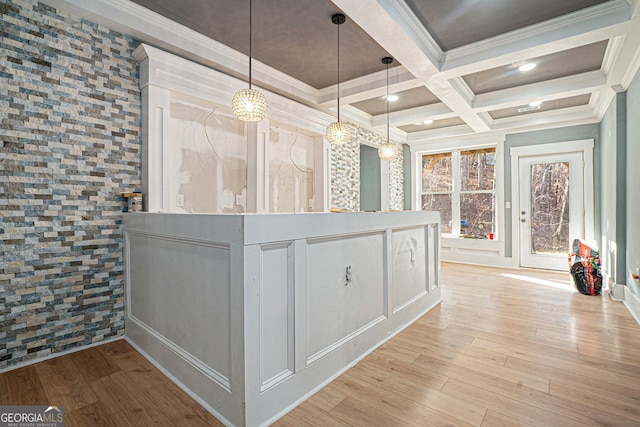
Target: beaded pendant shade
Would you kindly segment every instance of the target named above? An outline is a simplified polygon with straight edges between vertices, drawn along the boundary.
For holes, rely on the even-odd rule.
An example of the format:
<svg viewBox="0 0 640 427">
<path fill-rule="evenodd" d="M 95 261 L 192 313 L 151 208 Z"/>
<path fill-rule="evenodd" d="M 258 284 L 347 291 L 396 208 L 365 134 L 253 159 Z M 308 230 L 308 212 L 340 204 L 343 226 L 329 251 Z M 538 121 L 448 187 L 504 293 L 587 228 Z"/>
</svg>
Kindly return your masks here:
<svg viewBox="0 0 640 427">
<path fill-rule="evenodd" d="M 341 14 L 334 14 L 332 17 L 332 22 L 337 26 L 338 32 L 337 55 L 338 53 L 337 80 L 338 80 L 337 87 L 337 121 L 332 123 L 327 127 L 325 135 L 330 144 L 337 145 L 342 145 L 347 143 L 351 140 L 352 132 L 351 125 L 348 123 L 340 121 L 340 33 L 339 28 L 346 20 L 345 15 Z"/>
<path fill-rule="evenodd" d="M 389 57 L 382 58 L 382 63 L 386 65 L 386 92 L 387 122 L 387 135 L 386 142 L 379 145 L 378 152 L 379 157 L 383 160 L 395 160 L 398 156 L 398 146 L 390 141 L 390 125 L 389 92 L 389 64 L 393 63 L 393 58 Z"/>
<path fill-rule="evenodd" d="M 239 90 L 233 97 L 231 106 L 234 114 L 237 119 L 248 122 L 257 122 L 263 120 L 266 116 L 268 105 L 266 97 L 259 91 L 252 88 L 252 0 L 249 0 L 249 7 L 250 8 L 249 15 L 249 88 Z"/>
</svg>

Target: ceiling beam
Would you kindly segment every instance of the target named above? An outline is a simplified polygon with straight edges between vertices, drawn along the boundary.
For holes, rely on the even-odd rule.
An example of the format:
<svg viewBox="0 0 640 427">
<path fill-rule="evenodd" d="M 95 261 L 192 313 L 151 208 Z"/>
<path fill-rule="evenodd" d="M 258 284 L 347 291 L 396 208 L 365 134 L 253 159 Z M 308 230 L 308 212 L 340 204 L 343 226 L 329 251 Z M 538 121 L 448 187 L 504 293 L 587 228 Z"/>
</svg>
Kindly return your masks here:
<svg viewBox="0 0 640 427">
<path fill-rule="evenodd" d="M 386 70 L 382 70 L 377 72 L 340 83 L 340 101 L 346 103 L 353 103 L 379 97 L 386 95 Z M 402 66 L 397 66 L 389 70 L 390 77 L 389 88 L 391 92 L 397 92 L 415 88 L 424 85 L 419 81 Z M 337 101 L 337 85 L 333 85 L 326 88 L 320 89 L 318 92 L 317 104 L 325 106 L 332 106 Z"/>
<path fill-rule="evenodd" d="M 496 36 L 451 50 L 444 53 L 440 77 L 449 78 L 461 76 L 538 57 L 608 39 L 625 33 L 631 29 L 634 7 L 625 0 L 613 0 L 583 10 Z"/>
<path fill-rule="evenodd" d="M 581 95 L 588 94 L 605 86 L 606 82 L 606 76 L 599 70 L 584 73 L 526 85 L 492 92 L 475 96 L 473 102 L 473 107 L 475 111 L 488 111 L 525 105 L 533 101 L 547 101 Z"/>
<path fill-rule="evenodd" d="M 332 0 L 334 4 L 342 10 L 380 45 L 395 58 L 412 74 L 420 81 L 451 110 L 458 112 L 460 117 L 476 132 L 485 132 L 490 130 L 489 125 L 477 114 L 473 110 L 468 99 L 447 80 L 433 78 L 439 73 L 441 55 L 439 50 L 434 48 L 433 39 L 428 34 L 408 7 L 405 2 L 398 0 L 379 0 L 375 2 L 368 0 Z"/>
<path fill-rule="evenodd" d="M 397 111 L 390 113 L 390 124 L 393 126 L 401 126 L 413 124 L 427 119 L 436 120 L 457 117 L 457 114 L 452 111 L 442 103 L 437 103 L 429 105 L 423 106 Z M 386 113 L 373 116 L 372 123 L 373 127 L 386 126 L 387 120 Z"/>
</svg>

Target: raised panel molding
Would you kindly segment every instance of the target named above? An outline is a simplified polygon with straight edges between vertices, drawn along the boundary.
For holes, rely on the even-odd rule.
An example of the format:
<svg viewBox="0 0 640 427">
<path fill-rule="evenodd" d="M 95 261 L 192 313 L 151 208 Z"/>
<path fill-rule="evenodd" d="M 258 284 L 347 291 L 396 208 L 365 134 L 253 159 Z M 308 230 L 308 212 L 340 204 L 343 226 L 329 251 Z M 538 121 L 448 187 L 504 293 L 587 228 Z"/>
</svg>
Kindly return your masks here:
<svg viewBox="0 0 640 427">
<path fill-rule="evenodd" d="M 227 390 L 231 392 L 231 353 L 229 308 L 230 304 L 230 244 L 211 242 L 149 233 L 128 231 L 126 235 L 127 257 L 127 318 L 136 324 L 173 352 L 199 369 L 206 376 Z M 218 326 L 211 341 L 205 342 L 197 338 L 198 331 L 210 330 L 214 325 Z M 192 292 L 183 292 L 183 278 L 189 278 L 188 285 Z M 182 310 L 174 311 L 176 305 L 189 307 L 188 313 Z M 139 286 L 132 288 L 131 282 L 139 284 L 145 283 L 145 291 Z M 212 275 L 212 270 L 218 274 Z"/>
<path fill-rule="evenodd" d="M 384 232 L 376 232 L 337 236 L 319 239 L 308 239 L 307 244 L 307 311 L 307 363 L 310 364 L 371 328 L 386 318 L 388 296 L 385 291 L 387 282 L 386 241 Z M 347 280 L 347 268 L 351 273 Z"/>
<path fill-rule="evenodd" d="M 259 318 L 260 328 L 260 383 L 261 391 L 267 390 L 293 374 L 295 357 L 294 344 L 294 310 L 295 306 L 294 279 L 294 263 L 295 259 L 293 242 L 281 242 L 279 243 L 260 245 L 260 313 Z"/>
<path fill-rule="evenodd" d="M 394 229 L 392 234 L 393 266 L 392 271 L 393 275 L 392 298 L 392 313 L 395 313 L 410 305 L 414 301 L 429 292 L 429 278 L 427 273 L 428 253 L 428 235 L 429 229 L 423 226 L 408 228 Z"/>
</svg>

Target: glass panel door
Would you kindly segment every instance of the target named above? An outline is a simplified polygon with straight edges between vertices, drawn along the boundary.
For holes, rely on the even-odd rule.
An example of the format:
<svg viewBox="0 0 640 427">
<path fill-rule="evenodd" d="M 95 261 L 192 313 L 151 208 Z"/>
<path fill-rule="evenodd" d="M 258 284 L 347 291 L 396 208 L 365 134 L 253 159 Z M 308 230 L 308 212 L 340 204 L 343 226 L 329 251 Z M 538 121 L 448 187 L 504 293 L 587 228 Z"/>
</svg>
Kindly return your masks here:
<svg viewBox="0 0 640 427">
<path fill-rule="evenodd" d="M 521 266 L 526 267 L 560 270 L 567 270 L 567 256 L 572 239 L 584 237 L 582 164 L 582 153 L 569 153 L 556 155 L 520 158 L 520 242 Z"/>
</svg>

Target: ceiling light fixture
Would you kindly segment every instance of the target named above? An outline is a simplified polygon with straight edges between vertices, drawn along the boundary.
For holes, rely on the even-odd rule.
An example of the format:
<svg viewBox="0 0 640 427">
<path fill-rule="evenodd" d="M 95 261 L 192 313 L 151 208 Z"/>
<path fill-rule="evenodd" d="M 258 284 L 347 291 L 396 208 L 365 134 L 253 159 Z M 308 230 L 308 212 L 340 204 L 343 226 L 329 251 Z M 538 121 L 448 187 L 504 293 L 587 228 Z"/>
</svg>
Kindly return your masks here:
<svg viewBox="0 0 640 427">
<path fill-rule="evenodd" d="M 339 27 L 346 21 L 345 15 L 341 14 L 334 14 L 331 19 L 333 23 L 337 26 L 337 55 L 338 59 L 337 74 L 337 121 L 332 123 L 327 127 L 325 135 L 330 144 L 337 145 L 342 145 L 350 142 L 352 130 L 350 124 L 340 121 L 340 35 Z"/>
<path fill-rule="evenodd" d="M 524 72 L 530 71 L 535 68 L 537 64 L 532 62 L 528 62 L 521 65 L 518 68 L 519 71 Z"/>
<path fill-rule="evenodd" d="M 429 125 L 433 124 L 433 120 L 432 120 L 429 119 L 425 120 L 421 123 L 425 125 Z"/>
<path fill-rule="evenodd" d="M 528 104 L 531 107 L 537 107 L 541 105 L 542 103 L 542 101 L 534 101 Z"/>
<path fill-rule="evenodd" d="M 390 102 L 394 102 L 398 100 L 399 98 L 399 96 L 395 94 L 390 94 L 392 95 L 384 96 L 383 96 L 378 99 L 385 101 L 388 99 Z"/>
<path fill-rule="evenodd" d="M 378 152 L 379 157 L 383 160 L 395 160 L 398 155 L 398 146 L 390 141 L 390 113 L 389 102 L 391 101 L 389 93 L 389 64 L 393 63 L 393 58 L 389 57 L 382 58 L 382 63 L 386 65 L 386 86 L 387 94 L 386 98 L 387 116 L 387 137 L 386 142 L 379 145 Z"/>
<path fill-rule="evenodd" d="M 263 120 L 266 115 L 268 104 L 266 97 L 259 91 L 252 88 L 252 0 L 249 0 L 249 89 L 241 89 L 235 94 L 232 100 L 232 109 L 234 114 L 237 119 L 248 122 L 257 122 Z"/>
</svg>

